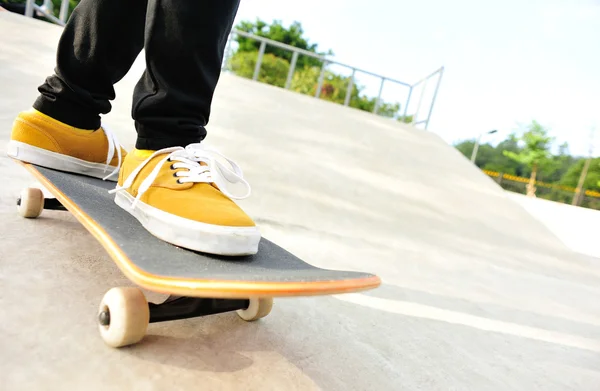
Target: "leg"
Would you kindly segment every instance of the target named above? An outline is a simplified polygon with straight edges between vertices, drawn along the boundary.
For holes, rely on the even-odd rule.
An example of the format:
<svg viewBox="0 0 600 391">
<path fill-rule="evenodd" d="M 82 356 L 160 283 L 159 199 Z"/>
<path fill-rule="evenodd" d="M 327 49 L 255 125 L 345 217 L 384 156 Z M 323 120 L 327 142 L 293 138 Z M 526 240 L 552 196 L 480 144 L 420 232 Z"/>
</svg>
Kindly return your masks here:
<svg viewBox="0 0 600 391">
<path fill-rule="evenodd" d="M 13 158 L 54 169 L 102 178 L 115 180 L 125 152 L 114 135 L 100 124 L 100 114 L 109 112 L 111 107 L 109 101 L 115 97 L 113 85 L 127 73 L 143 46 L 147 0 L 82 0 L 73 13 L 59 41 L 55 74 L 49 77 L 39 88 L 41 94 L 35 102 L 32 109 L 20 113 L 15 120 L 7 153 Z"/>
<path fill-rule="evenodd" d="M 56 74 L 49 77 L 39 88 L 41 94 L 34 104 L 35 109 L 59 121 L 80 129 L 97 129 L 101 126 L 99 114 L 107 114 L 111 108 L 109 101 L 115 98 L 114 86 L 128 71 L 143 47 L 145 18 L 148 0 L 82 0 L 75 9 L 63 32 L 58 44 Z"/>
<path fill-rule="evenodd" d="M 208 123 L 212 98 L 220 75 L 225 46 L 239 5 L 239 0 L 150 0 L 147 12 L 145 43 L 147 69 L 135 89 L 133 101 L 132 112 L 138 134 L 136 148 L 154 150 L 200 142 L 207 135 L 204 126 Z"/>
<path fill-rule="evenodd" d="M 117 188 L 113 190 L 116 204 L 136 218 L 151 233 L 160 239 L 180 247 L 212 254 L 237 256 L 256 254 L 261 236 L 256 223 L 232 200 L 248 197 L 251 190 L 240 168 L 231 160 L 231 168 L 217 161 L 224 157 L 198 144 L 207 135 L 204 127 L 208 121 L 213 94 L 220 74 L 225 46 L 240 0 L 149 0 L 145 33 L 146 71 L 135 88 L 132 112 L 138 134 L 135 150 L 127 155 L 120 170 Z M 233 195 L 231 182 L 244 191 Z"/>
</svg>

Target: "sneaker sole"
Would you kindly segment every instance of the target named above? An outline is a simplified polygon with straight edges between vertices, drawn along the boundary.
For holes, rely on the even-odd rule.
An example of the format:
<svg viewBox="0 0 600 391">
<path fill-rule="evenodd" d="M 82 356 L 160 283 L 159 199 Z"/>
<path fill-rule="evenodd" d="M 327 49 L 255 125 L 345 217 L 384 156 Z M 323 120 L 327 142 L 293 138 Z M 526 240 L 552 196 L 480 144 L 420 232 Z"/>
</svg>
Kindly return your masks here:
<svg viewBox="0 0 600 391">
<path fill-rule="evenodd" d="M 138 220 L 146 230 L 158 238 L 174 245 L 188 249 L 205 253 L 228 256 L 256 255 L 261 237 L 258 227 L 230 227 L 207 224 L 180 217 L 166 212 L 139 201 L 133 209 L 131 208 L 134 198 L 126 190 L 115 194 L 115 203 Z"/>
<path fill-rule="evenodd" d="M 44 167 L 88 176 L 102 179 L 112 171 L 114 167 L 106 168 L 106 163 L 95 163 L 39 148 L 19 141 L 12 140 L 8 142 L 7 149 L 8 156 L 26 162 Z M 115 182 L 118 180 L 118 171 L 110 178 L 106 179 Z"/>
</svg>

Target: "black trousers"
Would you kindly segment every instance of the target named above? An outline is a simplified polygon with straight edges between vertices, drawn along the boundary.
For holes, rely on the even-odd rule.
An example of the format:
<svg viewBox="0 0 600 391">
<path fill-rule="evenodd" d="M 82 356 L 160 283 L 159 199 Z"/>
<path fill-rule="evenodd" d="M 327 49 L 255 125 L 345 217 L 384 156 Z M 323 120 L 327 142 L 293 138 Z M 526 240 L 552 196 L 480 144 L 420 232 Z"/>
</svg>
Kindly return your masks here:
<svg viewBox="0 0 600 391">
<path fill-rule="evenodd" d="M 112 109 L 109 101 L 115 98 L 114 84 L 124 77 L 143 48 L 145 49 L 146 69 L 134 90 L 133 97 L 132 114 L 137 132 L 136 148 L 152 150 L 198 142 L 206 137 L 205 127 L 208 122 L 213 94 L 219 78 L 226 44 L 239 4 L 239 0 L 82 0 L 72 14 L 59 41 L 55 74 L 49 77 L 39 88 L 40 95 L 33 105 L 39 111 L 77 128 L 96 129 L 100 127 L 100 114 L 106 114 Z"/>
</svg>

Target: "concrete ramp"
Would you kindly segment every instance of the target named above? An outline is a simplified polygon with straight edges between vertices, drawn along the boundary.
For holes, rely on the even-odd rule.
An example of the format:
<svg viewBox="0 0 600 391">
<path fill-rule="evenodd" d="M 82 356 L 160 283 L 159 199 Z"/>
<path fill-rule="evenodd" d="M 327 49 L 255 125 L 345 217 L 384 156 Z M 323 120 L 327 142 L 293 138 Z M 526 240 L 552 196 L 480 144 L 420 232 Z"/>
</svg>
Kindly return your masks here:
<svg viewBox="0 0 600 391">
<path fill-rule="evenodd" d="M 371 271 L 382 276 L 383 287 L 366 293 L 317 298 L 277 300 L 271 316 L 249 325 L 232 314 L 152 325 L 143 344 L 117 351 L 104 346 L 97 333 L 94 316 L 101 297 L 112 286 L 129 285 L 98 244 L 68 213 L 48 212 L 36 222 L 17 217 L 14 202 L 21 188 L 34 182 L 25 171 L 5 157 L 0 157 L 0 304 L 5 318 L 0 324 L 0 388 L 7 391 L 27 389 L 152 390 L 196 389 L 351 390 L 596 390 L 600 381 L 600 261 L 572 252 L 551 231 L 506 196 L 505 192 L 436 135 L 365 113 L 226 74 L 221 78 L 215 98 L 207 141 L 240 164 L 253 188 L 253 196 L 241 204 L 256 218 L 263 235 L 318 267 Z M 37 87 L 54 68 L 55 50 L 61 28 L 2 11 L 0 21 L 0 147 L 4 150 L 14 116 L 34 102 Z M 129 149 L 136 137 L 130 114 L 132 89 L 143 69 L 142 57 L 118 86 L 114 109 L 105 119 Z"/>
</svg>

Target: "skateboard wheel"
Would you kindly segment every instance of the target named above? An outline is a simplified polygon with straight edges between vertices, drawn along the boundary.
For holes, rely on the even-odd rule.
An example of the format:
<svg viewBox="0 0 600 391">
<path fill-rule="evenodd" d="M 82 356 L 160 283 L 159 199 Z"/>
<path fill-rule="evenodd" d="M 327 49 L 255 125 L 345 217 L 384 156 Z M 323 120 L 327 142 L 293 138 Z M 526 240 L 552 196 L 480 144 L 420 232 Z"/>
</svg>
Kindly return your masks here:
<svg viewBox="0 0 600 391">
<path fill-rule="evenodd" d="M 98 325 L 101 336 L 106 344 L 112 347 L 121 347 L 137 343 L 142 340 L 146 333 L 150 316 L 148 303 L 142 291 L 137 288 L 125 287 L 123 288 L 112 288 L 105 295 L 100 305 L 98 315 Z"/>
<path fill-rule="evenodd" d="M 20 216 L 27 218 L 36 218 L 42 213 L 44 206 L 44 196 L 42 190 L 38 188 L 31 187 L 23 189 L 17 202 L 17 209 Z"/>
<path fill-rule="evenodd" d="M 237 314 L 245 321 L 252 321 L 257 320 L 266 316 L 270 313 L 273 305 L 273 298 L 251 298 L 248 308 L 243 310 L 237 310 Z"/>
</svg>

